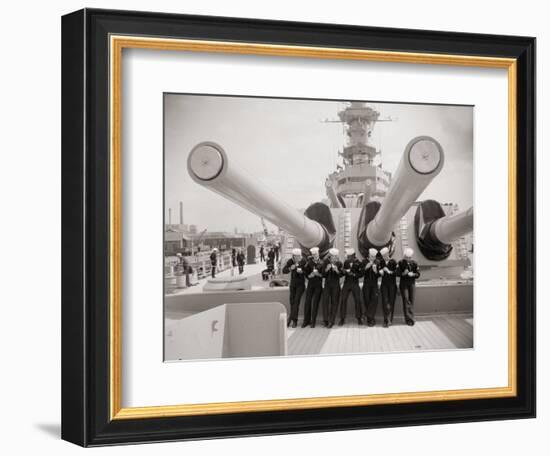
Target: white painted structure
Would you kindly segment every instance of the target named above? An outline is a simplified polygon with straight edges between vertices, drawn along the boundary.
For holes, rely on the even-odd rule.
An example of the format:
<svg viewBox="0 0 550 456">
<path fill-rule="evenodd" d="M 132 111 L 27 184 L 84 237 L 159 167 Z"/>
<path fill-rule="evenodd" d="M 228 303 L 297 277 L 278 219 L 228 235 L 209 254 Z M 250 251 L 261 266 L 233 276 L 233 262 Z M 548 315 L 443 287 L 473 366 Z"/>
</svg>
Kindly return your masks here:
<svg viewBox="0 0 550 456">
<path fill-rule="evenodd" d="M 287 355 L 286 310 L 284 305 L 278 302 L 256 302 L 252 303 L 240 303 L 224 304 L 202 312 L 180 319 L 174 319 L 166 318 L 165 323 L 165 348 L 164 357 L 166 361 L 181 360 L 241 357 L 278 356 Z"/>
</svg>

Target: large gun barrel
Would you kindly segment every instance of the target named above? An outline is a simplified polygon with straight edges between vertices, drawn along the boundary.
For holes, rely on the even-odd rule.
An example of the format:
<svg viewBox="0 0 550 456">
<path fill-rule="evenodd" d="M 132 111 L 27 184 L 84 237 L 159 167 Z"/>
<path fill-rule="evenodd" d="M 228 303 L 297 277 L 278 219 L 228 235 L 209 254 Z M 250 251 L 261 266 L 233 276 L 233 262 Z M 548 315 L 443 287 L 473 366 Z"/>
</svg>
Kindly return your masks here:
<svg viewBox="0 0 550 456">
<path fill-rule="evenodd" d="M 449 257 L 453 249 L 452 241 L 473 230 L 473 208 L 455 214 L 445 215 L 445 212 L 441 204 L 433 200 L 426 200 L 418 205 L 414 220 L 417 239 L 417 244 L 421 252 L 427 259 L 435 261 L 443 261 Z"/>
<path fill-rule="evenodd" d="M 187 163 L 188 171 L 193 180 L 202 186 L 210 189 L 255 214 L 266 219 L 294 236 L 302 246 L 309 248 L 321 245 L 326 242 L 327 234 L 322 225 L 302 214 L 296 209 L 288 205 L 259 183 L 257 179 L 253 179 L 229 160 L 223 148 L 214 142 L 202 142 L 195 146 L 190 152 Z"/>
<path fill-rule="evenodd" d="M 366 230 L 366 237 L 369 243 L 374 246 L 382 246 L 390 242 L 393 229 L 396 224 L 442 169 L 444 162 L 444 153 L 440 144 L 434 139 L 428 136 L 420 136 L 413 139 L 408 143 L 388 191 L 375 217 L 368 224 Z"/>
<path fill-rule="evenodd" d="M 468 210 L 440 218 L 433 222 L 430 228 L 431 235 L 440 242 L 444 244 L 451 244 L 456 239 L 472 231 L 473 229 L 473 207 Z"/>
</svg>

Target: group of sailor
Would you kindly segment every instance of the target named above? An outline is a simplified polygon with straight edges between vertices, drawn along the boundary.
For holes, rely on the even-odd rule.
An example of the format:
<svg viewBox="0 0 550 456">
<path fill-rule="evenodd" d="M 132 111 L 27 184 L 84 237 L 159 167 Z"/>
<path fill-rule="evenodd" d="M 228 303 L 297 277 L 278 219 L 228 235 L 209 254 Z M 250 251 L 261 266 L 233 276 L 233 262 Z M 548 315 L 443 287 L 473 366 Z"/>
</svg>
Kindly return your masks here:
<svg viewBox="0 0 550 456">
<path fill-rule="evenodd" d="M 293 327 L 297 326 L 299 307 L 302 296 L 305 291 L 304 317 L 302 328 L 309 326 L 315 328 L 320 303 L 322 307 L 322 320 L 325 327 L 332 328 L 339 316 L 338 325 L 345 325 L 348 296 L 352 295 L 355 307 L 355 317 L 359 325 L 375 326 L 376 322 L 375 317 L 378 306 L 379 296 L 381 296 L 384 319 L 383 325 L 386 329 L 392 324 L 398 285 L 402 299 L 404 319 L 407 325 L 412 326 L 415 322 L 414 314 L 415 284 L 420 275 L 418 265 L 412 258 L 414 251 L 409 248 L 404 249 L 404 258 L 398 262 L 391 258 L 388 247 L 382 248 L 379 253 L 375 248 L 370 248 L 368 257 L 362 261 L 357 258 L 354 249 L 346 249 L 346 260 L 342 263 L 339 258 L 339 250 L 335 248 L 330 249 L 325 259 L 320 259 L 319 248 L 310 249 L 311 255 L 307 258 L 303 256 L 301 249 L 293 249 L 292 256 L 283 267 L 283 274 L 290 274 L 290 314 L 286 325 Z M 359 284 L 362 278 L 362 290 Z M 344 278 L 342 287 L 340 280 Z"/>
</svg>

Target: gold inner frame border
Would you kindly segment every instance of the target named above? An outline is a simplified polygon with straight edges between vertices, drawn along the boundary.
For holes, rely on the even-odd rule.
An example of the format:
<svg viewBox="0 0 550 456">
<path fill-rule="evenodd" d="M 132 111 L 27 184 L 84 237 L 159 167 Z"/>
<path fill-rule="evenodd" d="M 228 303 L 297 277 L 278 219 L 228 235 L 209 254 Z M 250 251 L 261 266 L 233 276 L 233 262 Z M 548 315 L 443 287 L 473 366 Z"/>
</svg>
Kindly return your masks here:
<svg viewBox="0 0 550 456">
<path fill-rule="evenodd" d="M 112 420 L 185 416 L 248 412 L 291 410 L 353 406 L 512 397 L 517 395 L 517 199 L 516 190 L 517 168 L 517 59 L 477 56 L 384 51 L 325 47 L 262 44 L 254 43 L 162 38 L 135 36 L 111 35 L 109 44 L 110 60 L 110 120 L 110 300 L 109 304 L 110 324 L 110 415 Z M 302 398 L 142 407 L 122 407 L 122 254 L 122 152 L 121 137 L 122 53 L 123 49 L 149 49 L 163 51 L 185 51 L 326 59 L 350 60 L 496 68 L 507 69 L 508 85 L 508 289 L 508 385 L 504 387 L 361 395 Z"/>
</svg>

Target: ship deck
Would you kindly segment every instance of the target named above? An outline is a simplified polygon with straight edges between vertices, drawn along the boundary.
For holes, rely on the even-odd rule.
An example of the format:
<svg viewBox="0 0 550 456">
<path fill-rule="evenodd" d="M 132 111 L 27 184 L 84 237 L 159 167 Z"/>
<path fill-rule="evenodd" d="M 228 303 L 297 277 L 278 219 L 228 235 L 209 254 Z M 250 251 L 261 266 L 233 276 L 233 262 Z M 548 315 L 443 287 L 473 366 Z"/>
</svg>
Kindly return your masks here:
<svg viewBox="0 0 550 456">
<path fill-rule="evenodd" d="M 382 315 L 377 315 L 377 327 L 359 326 L 349 313 L 345 325 L 341 327 L 336 325 L 330 329 L 322 327 L 319 315 L 316 328 L 300 328 L 302 321 L 301 314 L 296 329 L 287 328 L 287 352 L 289 356 L 317 355 L 322 354 L 396 352 L 464 349 L 473 348 L 474 333 L 471 306 L 465 306 L 468 310 L 449 310 L 442 312 L 426 312 L 426 306 L 419 293 L 417 297 L 417 305 L 424 308 L 424 313 L 418 312 L 415 326 L 410 327 L 405 324 L 400 312 L 401 300 L 397 298 L 394 324 L 389 328 L 382 328 Z M 179 319 L 222 303 L 239 302 L 248 302 L 252 298 L 248 296 L 251 292 L 202 293 L 202 289 L 207 279 L 203 279 L 196 286 L 176 291 L 169 299 L 176 300 L 166 307 L 165 317 L 169 319 Z M 265 264 L 245 265 L 244 276 L 249 278 L 253 290 L 265 287 L 270 295 L 262 300 L 284 302 L 287 298 L 288 288 L 269 289 L 267 282 L 262 281 L 259 273 Z M 446 281 L 437 281 L 432 283 L 419 284 L 419 291 L 426 286 L 434 288 L 450 286 Z M 443 308 L 446 301 L 443 295 L 438 293 L 433 299 L 438 308 Z M 218 273 L 218 277 L 232 277 L 229 270 Z M 206 303 L 199 302 L 198 298 L 209 298 Z M 210 302 L 215 297 L 216 303 Z M 350 313 L 352 306 L 348 305 Z"/>
<path fill-rule="evenodd" d="M 395 352 L 442 350 L 473 348 L 473 320 L 471 314 L 443 314 L 441 315 L 418 316 L 415 325 L 411 327 L 400 321 L 395 322 L 390 328 L 383 328 L 380 323 L 373 327 L 360 326 L 355 322 L 347 322 L 343 327 L 335 326 L 329 329 L 317 326 L 316 328 L 288 328 L 288 356 L 324 354 Z"/>
<path fill-rule="evenodd" d="M 288 356 L 293 356 L 368 353 L 379 353 L 467 349 L 473 348 L 474 333 L 473 328 L 473 316 L 468 313 L 455 313 L 451 314 L 424 315 L 416 317 L 416 324 L 408 327 L 398 316 L 390 328 L 383 328 L 380 321 L 375 327 L 360 326 L 354 321 L 346 321 L 344 326 L 335 326 L 331 329 L 325 328 L 319 325 L 315 328 L 287 328 L 287 350 Z M 168 314 L 165 315 L 169 319 L 178 319 L 195 313 Z"/>
</svg>

